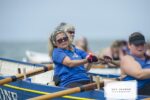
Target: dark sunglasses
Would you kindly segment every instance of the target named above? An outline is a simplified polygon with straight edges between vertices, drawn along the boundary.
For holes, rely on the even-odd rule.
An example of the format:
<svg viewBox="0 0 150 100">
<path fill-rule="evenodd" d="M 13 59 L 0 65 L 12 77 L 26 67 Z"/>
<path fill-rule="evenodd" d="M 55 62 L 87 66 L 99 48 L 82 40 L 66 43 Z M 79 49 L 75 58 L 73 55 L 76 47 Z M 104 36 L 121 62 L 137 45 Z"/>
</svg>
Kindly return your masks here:
<svg viewBox="0 0 150 100">
<path fill-rule="evenodd" d="M 57 40 L 57 42 L 61 44 L 63 42 L 64 42 L 68 41 L 68 37 L 64 37 Z"/>
<path fill-rule="evenodd" d="M 70 34 L 75 34 L 75 31 L 66 31 Z"/>
</svg>

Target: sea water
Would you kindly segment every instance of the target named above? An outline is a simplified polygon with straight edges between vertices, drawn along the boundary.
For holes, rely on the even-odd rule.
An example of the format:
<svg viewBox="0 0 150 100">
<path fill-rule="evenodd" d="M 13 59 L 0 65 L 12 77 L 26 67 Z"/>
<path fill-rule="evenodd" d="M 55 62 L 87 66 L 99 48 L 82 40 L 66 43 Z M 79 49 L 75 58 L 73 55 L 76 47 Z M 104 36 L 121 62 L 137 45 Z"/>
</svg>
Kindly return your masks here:
<svg viewBox="0 0 150 100">
<path fill-rule="evenodd" d="M 26 42 L 20 41 L 16 41 L 14 42 L 9 41 L 5 42 L 0 42 L 0 57 L 9 58 L 17 60 L 21 60 L 26 56 L 25 53 L 28 50 L 44 53 L 48 53 L 48 42 L 46 41 L 24 41 Z M 111 43 L 113 40 L 106 39 L 102 40 L 103 39 L 98 39 L 96 40 L 88 40 L 89 46 L 89 48 L 92 52 L 97 53 L 102 49 L 108 47 Z"/>
</svg>

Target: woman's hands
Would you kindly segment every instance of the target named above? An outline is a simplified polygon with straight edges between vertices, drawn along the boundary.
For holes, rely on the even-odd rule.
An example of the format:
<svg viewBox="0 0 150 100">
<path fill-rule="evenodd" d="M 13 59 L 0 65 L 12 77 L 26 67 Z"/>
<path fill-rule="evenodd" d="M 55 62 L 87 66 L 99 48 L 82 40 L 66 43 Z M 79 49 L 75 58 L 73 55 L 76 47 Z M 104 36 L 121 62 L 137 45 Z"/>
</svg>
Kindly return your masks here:
<svg viewBox="0 0 150 100">
<path fill-rule="evenodd" d="M 95 55 L 89 54 L 86 58 L 88 62 L 88 63 L 97 62 L 98 60 L 98 59 Z"/>
<path fill-rule="evenodd" d="M 103 56 L 104 61 L 102 62 L 105 64 L 111 63 L 112 62 L 112 58 L 108 56 Z"/>
</svg>

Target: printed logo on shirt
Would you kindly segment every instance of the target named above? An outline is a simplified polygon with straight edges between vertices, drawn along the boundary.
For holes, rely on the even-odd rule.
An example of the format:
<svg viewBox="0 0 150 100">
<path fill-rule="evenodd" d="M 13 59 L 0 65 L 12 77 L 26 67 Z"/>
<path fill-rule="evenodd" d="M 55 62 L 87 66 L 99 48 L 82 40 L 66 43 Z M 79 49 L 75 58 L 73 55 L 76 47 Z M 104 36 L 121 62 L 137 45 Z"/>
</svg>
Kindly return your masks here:
<svg viewBox="0 0 150 100">
<path fill-rule="evenodd" d="M 75 52 L 73 55 L 74 59 L 75 58 L 79 57 Z"/>
<path fill-rule="evenodd" d="M 146 64 L 150 64 L 150 60 L 146 62 Z"/>
</svg>

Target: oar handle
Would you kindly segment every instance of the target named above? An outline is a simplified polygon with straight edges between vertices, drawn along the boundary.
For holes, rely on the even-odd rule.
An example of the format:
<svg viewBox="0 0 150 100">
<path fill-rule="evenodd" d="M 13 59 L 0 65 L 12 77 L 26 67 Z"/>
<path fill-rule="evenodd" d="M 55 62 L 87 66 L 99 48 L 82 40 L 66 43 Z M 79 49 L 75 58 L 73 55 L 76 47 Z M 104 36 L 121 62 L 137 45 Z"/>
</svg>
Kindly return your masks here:
<svg viewBox="0 0 150 100">
<path fill-rule="evenodd" d="M 110 63 L 118 67 L 121 66 L 119 64 L 113 61 L 110 62 Z"/>
<path fill-rule="evenodd" d="M 49 94 L 36 97 L 29 99 L 27 100 L 48 100 L 54 98 L 60 97 L 66 95 L 80 92 L 80 87 L 76 87 L 76 88 L 69 89 L 57 92 Z"/>
<path fill-rule="evenodd" d="M 0 80 L 0 85 L 2 85 L 13 81 L 13 78 L 9 77 L 11 78 L 7 78 Z"/>
<path fill-rule="evenodd" d="M 113 61 L 110 61 L 112 62 L 108 62 L 116 66 L 121 66 L 119 64 Z M 106 61 L 102 58 L 97 58 L 101 61 Z"/>
<path fill-rule="evenodd" d="M 38 68 L 33 70 L 26 73 L 27 78 L 28 77 L 42 73 L 53 69 L 53 66 L 51 65 L 50 64 L 47 68 L 46 66 L 44 67 Z M 15 81 L 19 79 L 23 79 L 24 78 L 24 74 L 18 74 L 13 76 L 0 80 L 0 85 L 1 85 L 11 82 Z"/>
<path fill-rule="evenodd" d="M 92 90 L 97 88 L 97 84 L 95 83 L 89 83 L 91 84 L 87 84 L 80 87 L 71 88 L 66 90 L 61 91 L 53 93 L 40 96 L 28 99 L 29 100 L 48 100 L 54 98 L 60 97 L 71 94 L 75 93 L 79 93 L 80 92 Z M 104 84 L 104 82 L 101 83 Z M 99 85 L 102 86 L 104 85 Z"/>
<path fill-rule="evenodd" d="M 146 99 L 142 99 L 145 100 L 150 100 L 150 98 L 144 98 Z"/>
</svg>

